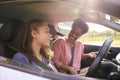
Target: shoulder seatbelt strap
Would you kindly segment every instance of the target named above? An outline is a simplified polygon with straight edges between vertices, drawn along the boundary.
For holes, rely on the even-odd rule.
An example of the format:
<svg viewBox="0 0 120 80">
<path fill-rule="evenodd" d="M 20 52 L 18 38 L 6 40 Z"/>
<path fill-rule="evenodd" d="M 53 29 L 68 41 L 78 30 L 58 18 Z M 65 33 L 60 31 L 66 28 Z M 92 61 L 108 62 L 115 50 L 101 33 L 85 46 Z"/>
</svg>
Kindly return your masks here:
<svg viewBox="0 0 120 80">
<path fill-rule="evenodd" d="M 33 61 L 40 66 L 42 68 L 46 70 L 48 70 L 52 71 L 52 69 L 48 67 L 48 66 L 41 62 L 36 59 Z M 18 52 L 19 52 L 17 49 L 8 44 L 4 43 L 3 42 L 4 45 Z"/>
<path fill-rule="evenodd" d="M 72 47 L 71 52 L 71 56 L 72 54 L 71 60 L 69 64 L 69 66 L 73 66 L 74 55 L 75 45 L 75 43 Z"/>
</svg>

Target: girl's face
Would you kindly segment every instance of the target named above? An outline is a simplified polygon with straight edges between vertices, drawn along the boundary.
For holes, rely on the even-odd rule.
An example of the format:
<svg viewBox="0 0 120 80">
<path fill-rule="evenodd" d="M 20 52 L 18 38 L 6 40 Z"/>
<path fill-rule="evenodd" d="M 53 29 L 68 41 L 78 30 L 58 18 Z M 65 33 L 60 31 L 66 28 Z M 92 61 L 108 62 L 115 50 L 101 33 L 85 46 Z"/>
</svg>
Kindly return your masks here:
<svg viewBox="0 0 120 80">
<path fill-rule="evenodd" d="M 49 29 L 47 25 L 43 25 L 39 27 L 37 31 L 33 30 L 32 32 L 34 32 L 32 33 L 36 35 L 34 36 L 33 37 L 33 41 L 34 39 L 36 43 L 41 46 L 49 46 L 50 42 L 50 39 L 51 35 L 49 31 Z"/>
</svg>

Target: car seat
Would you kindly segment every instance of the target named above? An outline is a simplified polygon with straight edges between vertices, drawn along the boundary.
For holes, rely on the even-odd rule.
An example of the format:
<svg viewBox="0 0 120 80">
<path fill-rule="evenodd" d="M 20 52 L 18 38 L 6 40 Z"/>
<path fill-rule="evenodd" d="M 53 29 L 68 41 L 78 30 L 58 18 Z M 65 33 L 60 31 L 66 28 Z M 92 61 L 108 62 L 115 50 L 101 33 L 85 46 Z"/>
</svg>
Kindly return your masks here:
<svg viewBox="0 0 120 80">
<path fill-rule="evenodd" d="M 25 22 L 21 20 L 17 19 L 8 19 L 3 25 L 0 30 L 0 56 L 7 57 L 8 58 L 12 58 L 15 53 L 17 52 L 13 46 L 13 42 L 16 36 L 18 31 L 23 24 L 25 24 Z"/>
</svg>

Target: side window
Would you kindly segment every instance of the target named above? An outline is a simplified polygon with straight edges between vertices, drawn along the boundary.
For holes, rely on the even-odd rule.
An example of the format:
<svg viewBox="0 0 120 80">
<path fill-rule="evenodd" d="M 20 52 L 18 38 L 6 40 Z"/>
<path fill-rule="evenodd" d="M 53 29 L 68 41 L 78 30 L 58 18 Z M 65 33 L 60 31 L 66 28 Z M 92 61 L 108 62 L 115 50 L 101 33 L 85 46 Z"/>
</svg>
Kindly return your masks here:
<svg viewBox="0 0 120 80">
<path fill-rule="evenodd" d="M 97 24 L 93 23 L 87 23 L 89 27 L 89 31 L 85 34 L 82 36 L 81 36 L 79 40 L 86 44 L 94 44 L 92 45 L 96 44 L 94 45 L 99 45 L 103 44 L 104 40 L 108 38 L 112 38 L 113 40 L 112 46 L 120 46 L 120 44 L 117 43 L 120 43 L 120 39 L 119 35 L 120 37 L 120 32 L 118 32 L 109 28 L 102 25 Z M 74 22 L 61 22 L 57 24 L 59 25 L 58 26 L 60 30 L 60 32 L 67 36 L 68 36 L 70 29 L 71 31 L 72 23 Z"/>
<path fill-rule="evenodd" d="M 73 22 L 59 22 L 58 25 L 60 32 L 61 33 L 65 35 L 65 36 L 69 36 L 68 35 L 71 29 L 72 25 Z"/>
<path fill-rule="evenodd" d="M 86 43 L 91 44 L 100 45 L 101 44 L 108 38 L 112 38 L 113 40 L 112 46 L 120 46 L 120 44 L 117 43 L 120 43 L 120 36 L 119 38 L 120 34 L 120 33 L 114 30 L 109 28 L 102 25 L 97 24 L 93 23 L 87 23 L 89 27 L 89 29 L 88 33 L 87 33 L 80 38 L 80 40 L 83 40 L 81 41 L 85 43 L 88 44 Z"/>
</svg>

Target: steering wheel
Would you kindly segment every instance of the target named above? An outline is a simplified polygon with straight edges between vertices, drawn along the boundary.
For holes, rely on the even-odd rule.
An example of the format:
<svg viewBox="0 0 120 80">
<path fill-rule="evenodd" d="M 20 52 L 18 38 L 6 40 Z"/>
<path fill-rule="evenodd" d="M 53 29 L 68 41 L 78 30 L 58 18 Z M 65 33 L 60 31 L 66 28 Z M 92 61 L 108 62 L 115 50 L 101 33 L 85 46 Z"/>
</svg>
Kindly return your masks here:
<svg viewBox="0 0 120 80">
<path fill-rule="evenodd" d="M 102 60 L 105 56 L 109 50 L 110 46 L 112 42 L 112 39 L 110 37 L 108 40 L 107 38 L 101 47 L 98 53 L 98 54 L 93 62 L 90 66 L 86 75 L 86 76 L 91 77 L 93 77 L 94 74 L 97 70 Z"/>
</svg>

